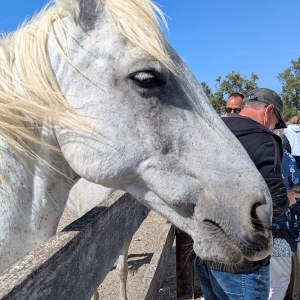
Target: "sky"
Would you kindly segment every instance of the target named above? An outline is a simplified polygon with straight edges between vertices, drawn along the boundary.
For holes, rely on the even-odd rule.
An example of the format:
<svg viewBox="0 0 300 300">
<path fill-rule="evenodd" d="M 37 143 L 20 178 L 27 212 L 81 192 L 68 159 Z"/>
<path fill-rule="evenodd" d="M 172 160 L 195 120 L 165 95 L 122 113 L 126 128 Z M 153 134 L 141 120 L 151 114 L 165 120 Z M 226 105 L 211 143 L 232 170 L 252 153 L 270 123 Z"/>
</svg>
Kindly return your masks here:
<svg viewBox="0 0 300 300">
<path fill-rule="evenodd" d="M 170 31 L 165 31 L 166 38 L 185 61 L 196 77 L 199 82 L 205 81 L 214 92 L 216 80 L 220 75 L 224 80 L 227 74 L 233 71 L 247 77 L 249 80 L 252 72 L 259 76 L 258 87 L 267 87 L 279 93 L 281 92 L 281 84 L 276 76 L 289 67 L 292 59 L 297 59 L 300 55 L 300 0 L 294 0 L 206 0 L 156 0 L 156 2 L 166 15 Z M 34 13 L 42 8 L 48 1 L 44 0 L 3 0 L 0 4 L 0 33 L 15 31 L 25 18 L 30 18 Z"/>
</svg>

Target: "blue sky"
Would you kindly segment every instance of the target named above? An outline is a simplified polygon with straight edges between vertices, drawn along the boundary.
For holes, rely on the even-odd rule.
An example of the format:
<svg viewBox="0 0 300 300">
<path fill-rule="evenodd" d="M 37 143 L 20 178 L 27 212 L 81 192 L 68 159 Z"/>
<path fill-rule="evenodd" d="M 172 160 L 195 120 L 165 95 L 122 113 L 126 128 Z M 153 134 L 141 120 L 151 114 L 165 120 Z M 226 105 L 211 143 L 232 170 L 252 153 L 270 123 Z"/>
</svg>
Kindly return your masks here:
<svg viewBox="0 0 300 300">
<path fill-rule="evenodd" d="M 166 36 L 170 43 L 184 59 L 199 81 L 205 81 L 214 90 L 215 80 L 219 75 L 223 78 L 232 71 L 238 72 L 249 79 L 252 71 L 260 77 L 258 83 L 260 87 L 268 87 L 280 93 L 281 85 L 277 78 L 277 74 L 290 66 L 291 59 L 297 59 L 300 55 L 300 0 L 232 0 L 228 1 L 220 0 L 156 0 L 167 16 L 169 31 Z M 44 0 L 12 0 L 0 2 L 0 32 L 7 32 L 15 30 L 25 18 L 30 16 L 48 2 Z"/>
</svg>

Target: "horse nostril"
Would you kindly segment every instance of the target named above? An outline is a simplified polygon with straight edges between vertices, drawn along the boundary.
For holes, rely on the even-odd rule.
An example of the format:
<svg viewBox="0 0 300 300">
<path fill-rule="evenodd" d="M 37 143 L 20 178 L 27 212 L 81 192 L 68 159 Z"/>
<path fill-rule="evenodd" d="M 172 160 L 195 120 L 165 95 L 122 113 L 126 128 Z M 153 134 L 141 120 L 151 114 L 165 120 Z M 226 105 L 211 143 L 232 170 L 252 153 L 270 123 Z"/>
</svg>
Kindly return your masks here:
<svg viewBox="0 0 300 300">
<path fill-rule="evenodd" d="M 265 205 L 261 203 L 257 203 L 253 205 L 251 211 L 251 215 L 252 223 L 254 228 L 260 230 L 271 230 L 271 216 L 269 211 Z"/>
</svg>

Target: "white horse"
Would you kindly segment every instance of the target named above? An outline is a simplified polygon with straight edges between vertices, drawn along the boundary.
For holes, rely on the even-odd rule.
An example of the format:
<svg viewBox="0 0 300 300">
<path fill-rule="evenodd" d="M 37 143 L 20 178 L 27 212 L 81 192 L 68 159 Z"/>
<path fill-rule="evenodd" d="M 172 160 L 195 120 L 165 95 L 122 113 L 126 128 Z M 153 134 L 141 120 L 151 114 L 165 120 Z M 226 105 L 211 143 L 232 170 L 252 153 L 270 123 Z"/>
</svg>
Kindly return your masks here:
<svg viewBox="0 0 300 300">
<path fill-rule="evenodd" d="M 166 42 L 162 35 L 157 19 L 160 12 L 151 0 L 57 0 L 57 4 L 45 10 L 28 25 L 2 40 L 0 46 L 0 227 L 0 262 L 2 271 L 54 235 L 72 186 L 80 178 L 108 187 L 127 191 L 150 208 L 159 213 L 193 238 L 195 253 L 204 259 L 238 264 L 244 257 L 252 261 L 269 255 L 272 244 L 271 229 L 272 205 L 270 195 L 264 181 L 245 151 L 219 118 L 191 73 L 176 53 Z"/>
</svg>

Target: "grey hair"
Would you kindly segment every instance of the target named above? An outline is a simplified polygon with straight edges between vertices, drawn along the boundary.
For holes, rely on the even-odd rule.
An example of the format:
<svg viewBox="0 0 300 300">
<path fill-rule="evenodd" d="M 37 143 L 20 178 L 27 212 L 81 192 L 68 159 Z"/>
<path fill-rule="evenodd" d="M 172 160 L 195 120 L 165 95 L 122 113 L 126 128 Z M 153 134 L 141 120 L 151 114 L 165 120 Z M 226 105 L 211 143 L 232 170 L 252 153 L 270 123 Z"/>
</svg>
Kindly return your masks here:
<svg viewBox="0 0 300 300">
<path fill-rule="evenodd" d="M 248 107 L 252 108 L 256 110 L 258 110 L 266 106 L 267 104 L 263 102 L 255 100 L 246 100 L 248 101 L 244 101 L 241 106 L 242 109 Z"/>
</svg>

